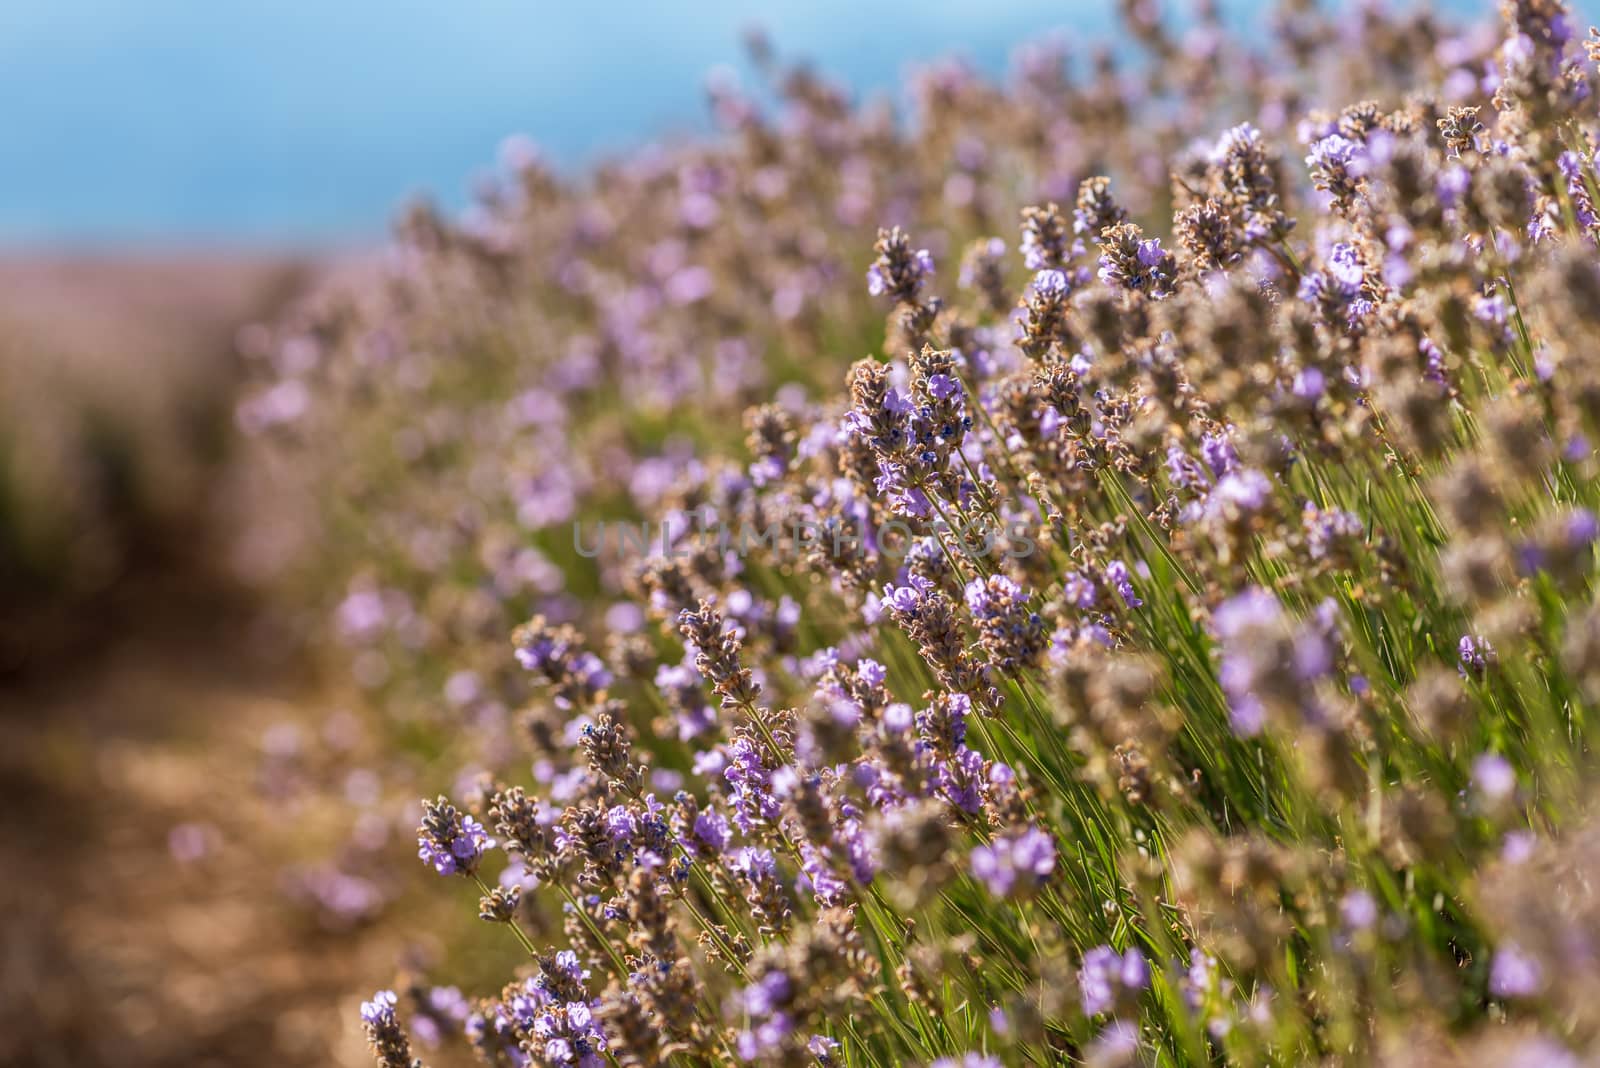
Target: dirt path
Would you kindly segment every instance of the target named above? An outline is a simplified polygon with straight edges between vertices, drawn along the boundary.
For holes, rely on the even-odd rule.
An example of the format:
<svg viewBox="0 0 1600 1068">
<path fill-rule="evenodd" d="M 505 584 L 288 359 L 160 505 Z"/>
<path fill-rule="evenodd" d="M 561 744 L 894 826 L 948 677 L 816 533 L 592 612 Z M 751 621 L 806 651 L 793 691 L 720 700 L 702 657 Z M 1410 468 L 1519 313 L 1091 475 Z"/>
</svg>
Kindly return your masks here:
<svg viewBox="0 0 1600 1068">
<path fill-rule="evenodd" d="M 283 269 L 259 263 L 0 264 L 0 458 L 11 464 L 0 475 L 0 548 L 0 858 L 0 1064 L 55 1067 L 368 1064 L 353 1023 L 353 996 L 394 957 L 369 931 L 325 931 L 281 891 L 285 866 L 317 852 L 304 827 L 320 817 L 314 802 L 272 797 L 259 788 L 263 736 L 286 721 L 315 732 L 328 702 L 271 625 L 260 599 L 228 577 L 231 533 L 260 519 L 237 507 L 273 508 L 263 493 L 237 493 L 237 451 L 225 445 L 239 372 L 228 346 L 238 324 L 273 314 L 293 289 Z M 74 437 L 102 425 L 115 428 L 110 444 Z M 32 538 L 33 559 L 4 557 Z"/>
<path fill-rule="evenodd" d="M 324 932 L 291 906 L 281 889 L 283 861 L 294 856 L 295 822 L 310 815 L 262 795 L 253 779 L 261 763 L 261 737 L 276 724 L 305 721 L 319 703 L 291 662 L 266 654 L 259 613 L 244 597 L 164 585 L 159 591 L 135 590 L 100 611 L 117 632 L 93 660 L 15 682 L 0 700 L 0 782 L 9 816 L 0 826 L 0 847 L 11 869 L 0 885 L 0 1063 L 51 1065 L 314 1065 L 340 1061 L 351 992 L 382 966 L 362 959 L 369 935 Z"/>
</svg>

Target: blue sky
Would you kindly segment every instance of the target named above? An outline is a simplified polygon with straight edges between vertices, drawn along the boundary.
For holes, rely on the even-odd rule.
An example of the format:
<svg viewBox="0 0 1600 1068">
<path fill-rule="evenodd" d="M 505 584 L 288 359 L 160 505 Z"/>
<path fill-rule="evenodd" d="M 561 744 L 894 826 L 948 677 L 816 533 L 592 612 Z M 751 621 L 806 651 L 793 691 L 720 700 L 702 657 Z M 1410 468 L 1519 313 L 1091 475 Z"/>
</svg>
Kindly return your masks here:
<svg viewBox="0 0 1600 1068">
<path fill-rule="evenodd" d="M 0 4 L 0 98 L 8 102 L 0 152 L 0 248 L 148 244 L 295 245 L 357 243 L 380 234 L 397 203 L 412 192 L 431 191 L 454 205 L 509 132 L 528 133 L 553 158 L 569 165 L 702 121 L 704 74 L 717 65 L 741 65 L 740 31 L 757 20 L 786 54 L 806 56 L 863 91 L 890 89 L 911 61 L 957 52 L 996 72 L 1014 45 L 1054 28 L 1102 38 L 1112 27 L 1109 1 L 1035 0 L 983 4 L 953 0 L 794 0 L 756 5 L 720 0 L 616 0 L 606 5 L 531 0 L 267 0 L 48 0 Z"/>
</svg>

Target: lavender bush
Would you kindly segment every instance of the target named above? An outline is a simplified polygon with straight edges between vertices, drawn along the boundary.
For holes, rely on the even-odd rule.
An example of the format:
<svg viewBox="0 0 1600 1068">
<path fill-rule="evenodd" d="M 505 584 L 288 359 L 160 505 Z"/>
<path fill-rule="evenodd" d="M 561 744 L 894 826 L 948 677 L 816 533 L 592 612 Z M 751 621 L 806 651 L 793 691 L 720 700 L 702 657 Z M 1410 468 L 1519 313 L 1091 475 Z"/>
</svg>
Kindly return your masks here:
<svg viewBox="0 0 1600 1068">
<path fill-rule="evenodd" d="M 420 810 L 419 856 L 501 938 L 499 987 L 379 992 L 360 1014 L 381 1065 L 466 1045 L 486 1064 L 1586 1064 L 1600 1040 L 1588 719 L 1600 700 L 1600 610 L 1594 603 L 1600 376 L 1595 63 L 1559 2 L 1514 0 L 1495 29 L 1367 8 L 1330 18 L 1290 2 L 1257 47 L 1230 38 L 1205 6 L 1176 34 L 1139 3 L 1124 12 L 1143 61 L 1027 48 L 1004 87 L 948 62 L 915 75 L 905 121 L 754 49 L 782 105 L 774 116 L 730 84 L 711 87 L 721 136 L 559 179 L 520 144 L 465 220 L 410 212 L 385 270 L 327 295 L 252 345 L 269 376 L 240 419 L 294 449 L 324 507 L 332 647 L 365 691 L 389 792 L 451 790 Z M 586 553 L 573 526 L 606 519 L 652 522 L 660 537 Z M 728 542 L 728 530 L 798 534 Z"/>
</svg>

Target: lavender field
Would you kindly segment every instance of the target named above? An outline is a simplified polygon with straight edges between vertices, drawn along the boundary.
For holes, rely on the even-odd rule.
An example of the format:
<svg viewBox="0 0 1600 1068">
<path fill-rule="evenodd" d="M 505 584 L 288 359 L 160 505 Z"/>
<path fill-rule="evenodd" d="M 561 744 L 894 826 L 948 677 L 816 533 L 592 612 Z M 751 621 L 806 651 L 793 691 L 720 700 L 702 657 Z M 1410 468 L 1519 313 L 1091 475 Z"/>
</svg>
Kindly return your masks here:
<svg viewBox="0 0 1600 1068">
<path fill-rule="evenodd" d="M 10 464 L 0 530 L 28 556 L 23 700 L 5 703 L 41 811 L 70 794 L 72 821 L 14 815 L 12 854 L 35 858 L 87 828 L 124 827 L 33 908 L 60 940 L 8 939 L 11 1054 L 28 1063 L 691 1066 L 1357 1065 L 1570 1068 L 1600 1064 L 1600 828 L 1589 718 L 1600 711 L 1600 35 L 1556 0 L 1514 0 L 1478 13 L 1286 1 L 1242 35 L 1205 2 L 1176 19 L 1130 1 L 1101 43 L 1050 35 L 1016 51 L 1003 77 L 933 55 L 906 77 L 903 110 L 852 93 L 763 35 L 748 40 L 750 79 L 710 78 L 707 131 L 571 169 L 512 137 L 463 212 L 411 203 L 384 249 L 278 278 L 229 339 L 231 378 L 206 394 L 219 413 L 206 518 L 126 506 L 150 480 L 97 476 L 45 534 L 24 522 L 48 496 Z M 125 601 L 137 547 L 205 527 L 207 560 L 200 596 Z M 87 653 L 42 653 L 32 619 L 108 618 L 104 682 L 63 684 Z M 134 740 L 113 708 L 153 661 L 161 681 L 136 705 L 182 709 Z M 104 914 L 129 896 L 142 957 L 130 964 Z M 51 961 L 73 960 L 87 978 L 41 997 Z M 119 530 L 82 550 L 50 529 Z M 150 810 L 104 813 L 121 792 Z"/>
</svg>

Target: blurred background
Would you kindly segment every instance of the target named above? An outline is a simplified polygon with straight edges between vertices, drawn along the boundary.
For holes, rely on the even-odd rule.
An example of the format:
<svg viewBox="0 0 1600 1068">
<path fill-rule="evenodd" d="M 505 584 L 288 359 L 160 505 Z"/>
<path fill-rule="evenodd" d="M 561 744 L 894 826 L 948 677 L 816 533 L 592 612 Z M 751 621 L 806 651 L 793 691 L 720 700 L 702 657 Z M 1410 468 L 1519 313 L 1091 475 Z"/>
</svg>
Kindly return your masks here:
<svg viewBox="0 0 1600 1068">
<path fill-rule="evenodd" d="M 0 1065 L 366 1064 L 351 1012 L 360 983 L 394 968 L 394 949 L 375 928 L 327 928 L 284 906 L 284 872 L 315 813 L 277 805 L 259 777 L 304 731 L 328 729 L 339 701 L 284 637 L 295 609 L 273 582 L 304 545 L 261 535 L 293 526 L 294 499 L 275 492 L 274 472 L 236 434 L 233 411 L 242 377 L 235 341 L 248 324 L 269 320 L 332 273 L 359 268 L 404 200 L 423 193 L 453 212 L 467 210 L 474 177 L 518 134 L 567 174 L 617 151 L 705 131 L 705 79 L 749 74 L 741 39 L 756 24 L 785 56 L 801 56 L 863 95 L 890 91 L 911 63 L 957 53 L 997 77 L 1015 46 L 1048 33 L 1104 39 L 1116 24 L 1115 4 L 1059 0 L 733 3 L 568 5 L 513 0 L 200 3 L 196 0 L 60 0 L 0 5 L 0 97 L 10 102 L 0 148 L 0 793 L 7 802 L 0 847 L 12 861 L 0 898 Z M 1247 29 L 1255 3 L 1223 4 L 1228 21 Z M 1451 1 L 1444 9 L 1485 13 L 1488 5 Z"/>
</svg>

